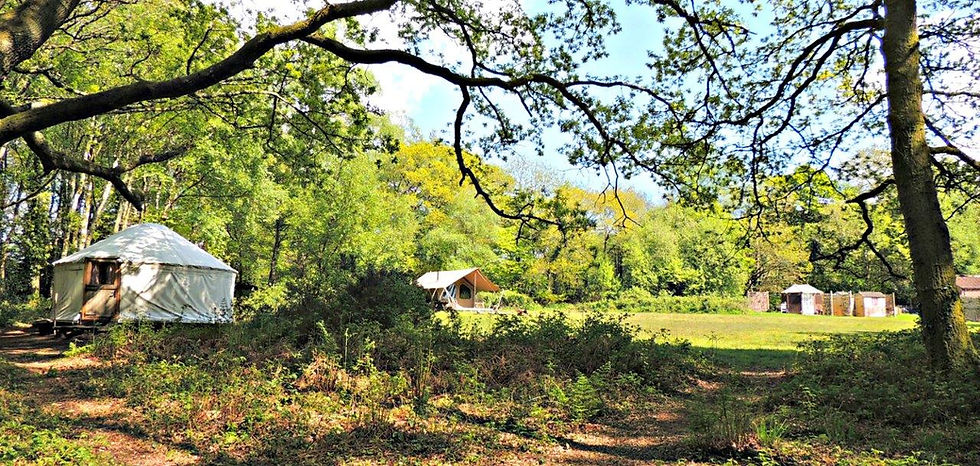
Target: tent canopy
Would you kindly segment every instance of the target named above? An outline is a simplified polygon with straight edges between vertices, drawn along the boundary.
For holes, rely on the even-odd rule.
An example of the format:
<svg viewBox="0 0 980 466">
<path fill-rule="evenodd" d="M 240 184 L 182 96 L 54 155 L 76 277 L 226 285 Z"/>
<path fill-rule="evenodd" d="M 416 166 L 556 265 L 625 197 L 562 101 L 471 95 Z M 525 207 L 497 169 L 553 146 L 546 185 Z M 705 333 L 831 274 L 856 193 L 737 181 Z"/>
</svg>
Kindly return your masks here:
<svg viewBox="0 0 980 466">
<path fill-rule="evenodd" d="M 481 272 L 479 268 L 470 268 L 466 269 L 445 271 L 437 271 L 429 272 L 424 274 L 416 280 L 416 284 L 422 288 L 427 289 L 436 289 L 445 288 L 464 278 L 473 284 L 476 291 L 486 291 L 495 292 L 501 290 L 498 286 L 492 282 Z"/>
<path fill-rule="evenodd" d="M 807 284 L 795 284 L 787 288 L 781 293 L 788 294 L 824 294 L 821 290 Z"/>
<path fill-rule="evenodd" d="M 234 269 L 192 243 L 164 225 L 149 223 L 145 223 L 130 227 L 93 244 L 88 247 L 54 262 L 55 266 L 74 263 L 83 263 L 89 259 L 114 259 L 124 263 L 141 264 L 159 264 L 221 270 L 237 273 Z"/>
</svg>

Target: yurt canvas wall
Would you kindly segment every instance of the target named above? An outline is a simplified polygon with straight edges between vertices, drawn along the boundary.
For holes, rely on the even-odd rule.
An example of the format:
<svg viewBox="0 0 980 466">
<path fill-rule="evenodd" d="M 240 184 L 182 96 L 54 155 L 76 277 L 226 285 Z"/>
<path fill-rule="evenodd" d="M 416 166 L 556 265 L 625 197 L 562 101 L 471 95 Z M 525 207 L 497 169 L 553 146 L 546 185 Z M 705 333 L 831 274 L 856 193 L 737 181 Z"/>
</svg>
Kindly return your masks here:
<svg viewBox="0 0 980 466">
<path fill-rule="evenodd" d="M 236 271 L 165 226 L 153 224 L 141 224 L 122 231 L 54 263 L 52 319 L 58 322 L 94 322 L 140 320 L 160 322 L 221 323 L 232 321 L 231 309 Z"/>
</svg>

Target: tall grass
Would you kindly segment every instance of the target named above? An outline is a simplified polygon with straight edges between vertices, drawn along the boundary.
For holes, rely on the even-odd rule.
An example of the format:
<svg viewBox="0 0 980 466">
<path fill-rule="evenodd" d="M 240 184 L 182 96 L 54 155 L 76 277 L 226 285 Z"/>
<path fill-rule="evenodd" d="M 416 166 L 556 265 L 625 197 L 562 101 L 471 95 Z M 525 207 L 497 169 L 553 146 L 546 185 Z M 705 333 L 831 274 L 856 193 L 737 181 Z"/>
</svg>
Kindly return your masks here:
<svg viewBox="0 0 980 466">
<path fill-rule="evenodd" d="M 704 361 L 686 345 L 636 337 L 636 329 L 621 319 L 596 314 L 575 322 L 558 313 L 530 319 L 503 316 L 484 332 L 463 332 L 459 321 L 397 321 L 389 328 L 374 322 L 360 322 L 341 327 L 318 323 L 305 335 L 285 321 L 274 327 L 262 318 L 232 326 L 201 328 L 171 326 L 156 330 L 146 326 L 120 325 L 94 340 L 91 353 L 113 362 L 103 375 L 89 380 L 87 389 L 97 394 L 121 397 L 144 418 L 144 424 L 157 438 L 189 443 L 201 452 L 220 452 L 241 461 L 261 462 L 291 461 L 295 453 L 320 462 L 341 451 L 324 452 L 317 439 L 355 432 L 361 442 L 390 442 L 388 452 L 407 446 L 396 439 L 428 432 L 433 423 L 452 423 L 464 405 L 481 412 L 479 423 L 519 431 L 527 438 L 538 438 L 547 424 L 585 422 L 613 412 L 619 399 L 643 391 L 678 392 L 704 370 Z"/>
</svg>

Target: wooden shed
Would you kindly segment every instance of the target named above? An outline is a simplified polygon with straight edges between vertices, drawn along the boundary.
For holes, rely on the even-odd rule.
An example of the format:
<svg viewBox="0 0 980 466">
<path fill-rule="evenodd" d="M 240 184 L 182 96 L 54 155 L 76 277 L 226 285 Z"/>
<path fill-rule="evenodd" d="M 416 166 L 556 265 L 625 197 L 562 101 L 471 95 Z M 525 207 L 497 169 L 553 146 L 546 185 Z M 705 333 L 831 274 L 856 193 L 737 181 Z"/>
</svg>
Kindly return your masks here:
<svg viewBox="0 0 980 466">
<path fill-rule="evenodd" d="M 855 311 L 855 298 L 853 293 L 849 292 L 830 292 L 829 302 L 830 312 L 827 313 L 834 316 L 853 316 Z"/>
<path fill-rule="evenodd" d="M 972 321 L 980 321 L 980 276 L 956 276 L 956 284 L 960 291 L 960 296 L 962 300 L 963 308 L 966 319 Z"/>
<path fill-rule="evenodd" d="M 787 313 L 810 315 L 822 314 L 824 305 L 823 292 L 816 288 L 807 284 L 794 284 L 782 292 L 782 296 Z"/>
<path fill-rule="evenodd" d="M 417 279 L 416 284 L 427 291 L 428 299 L 436 306 L 459 310 L 473 310 L 480 311 L 489 310 L 478 297 L 478 293 L 482 291 L 496 292 L 501 289 L 486 277 L 478 267 L 469 269 L 442 271 L 434 271 L 426 273 Z"/>
<path fill-rule="evenodd" d="M 875 292 L 862 291 L 855 294 L 854 311 L 854 315 L 858 317 L 885 317 L 888 315 L 887 310 L 887 304 L 888 296 L 883 293 Z"/>
</svg>

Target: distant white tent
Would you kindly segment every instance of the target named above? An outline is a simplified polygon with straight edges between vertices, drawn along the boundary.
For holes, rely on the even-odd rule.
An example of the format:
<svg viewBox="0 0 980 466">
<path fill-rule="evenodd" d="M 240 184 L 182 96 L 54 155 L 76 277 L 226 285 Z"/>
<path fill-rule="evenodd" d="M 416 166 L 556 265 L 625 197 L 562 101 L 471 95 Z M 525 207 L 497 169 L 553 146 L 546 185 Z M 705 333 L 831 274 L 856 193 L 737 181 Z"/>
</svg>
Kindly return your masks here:
<svg viewBox="0 0 980 466">
<path fill-rule="evenodd" d="M 810 315 L 821 314 L 823 311 L 823 292 L 820 290 L 808 284 L 795 284 L 782 291 L 783 300 L 786 305 L 786 312 L 798 314 Z"/>
<path fill-rule="evenodd" d="M 783 294 L 822 294 L 824 292 L 808 284 L 795 284 L 782 291 Z"/>
<path fill-rule="evenodd" d="M 470 268 L 468 269 L 429 272 L 424 274 L 416 280 L 416 284 L 429 292 L 431 300 L 455 309 L 471 309 L 482 310 L 486 307 L 477 297 L 477 293 L 481 291 L 488 291 L 495 292 L 501 289 L 486 277 L 479 268 Z"/>
<path fill-rule="evenodd" d="M 52 318 L 57 323 L 79 322 L 90 323 L 137 320 L 163 322 L 208 323 L 232 322 L 231 308 L 236 271 L 229 266 L 163 225 L 147 223 L 133 226 L 53 263 L 54 269 L 52 292 L 53 307 Z"/>
</svg>

